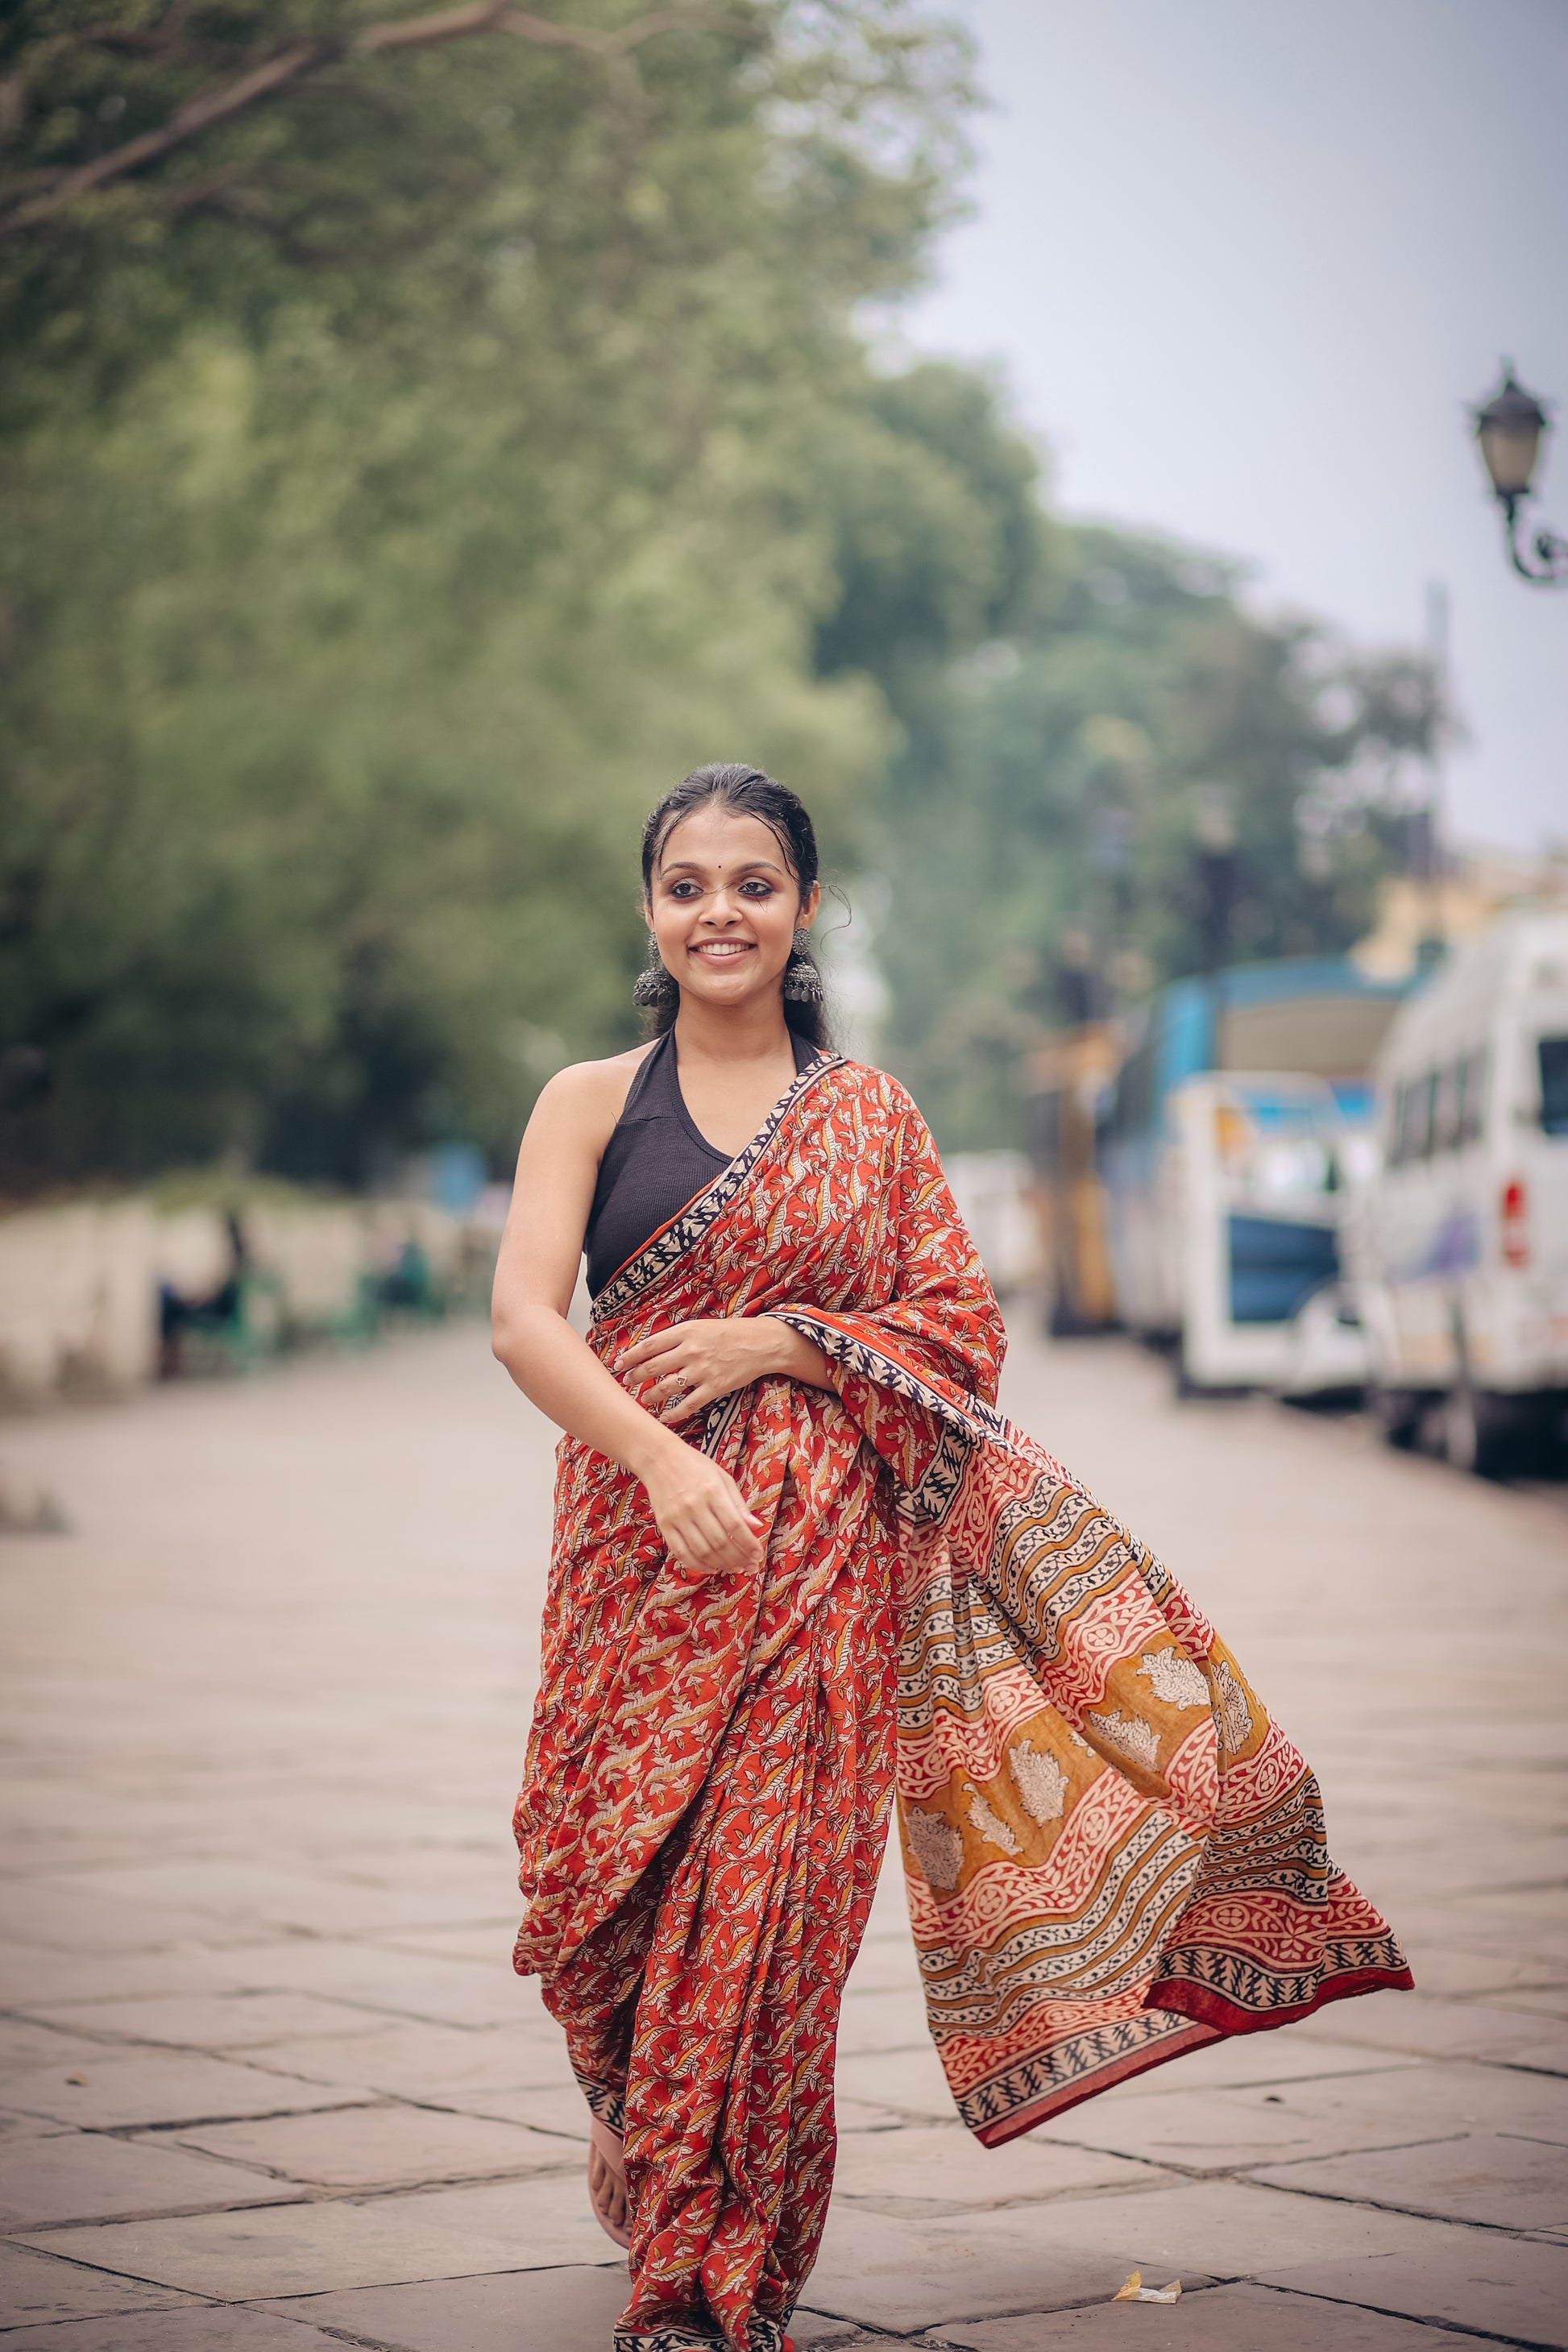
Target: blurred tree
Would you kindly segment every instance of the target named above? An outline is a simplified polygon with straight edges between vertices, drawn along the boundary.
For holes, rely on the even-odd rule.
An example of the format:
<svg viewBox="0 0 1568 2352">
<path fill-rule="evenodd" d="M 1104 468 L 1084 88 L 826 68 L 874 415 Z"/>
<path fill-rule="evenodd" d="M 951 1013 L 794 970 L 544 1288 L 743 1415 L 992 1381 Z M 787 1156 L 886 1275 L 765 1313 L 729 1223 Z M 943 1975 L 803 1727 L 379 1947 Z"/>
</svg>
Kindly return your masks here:
<svg viewBox="0 0 1568 2352">
<path fill-rule="evenodd" d="M 373 42 L 385 12 L 335 5 L 81 5 L 36 0 L 0 33 L 13 174 L 0 236 L 0 299 L 11 341 L 0 448 L 0 730 L 7 746 L 0 861 L 0 1043 L 47 1055 L 55 1083 L 5 1124 L 10 1187 L 234 1152 L 292 1172 L 360 1179 L 386 1155 L 460 1129 L 503 1154 L 539 1082 L 561 1058 L 627 1042 L 636 963 L 635 828 L 654 793 L 701 757 L 753 755 L 805 784 L 840 860 L 857 841 L 853 804 L 890 742 L 885 705 L 866 676 L 813 674 L 813 631 L 837 593 L 828 493 L 809 459 L 876 412 L 851 306 L 908 282 L 942 202 L 963 90 L 962 46 L 913 0 L 662 11 L 657 18 L 593 0 L 556 21 L 478 7 L 424 21 L 469 37 Z M 207 100 L 242 86 L 252 99 L 224 112 Z"/>
<path fill-rule="evenodd" d="M 908 289 L 950 201 L 967 97 L 965 45 L 926 0 L 562 0 L 551 15 L 477 2 L 424 15 L 379 0 L 20 0 L 0 25 L 0 1186 L 16 1189 L 230 1154 L 294 1173 L 360 1181 L 398 1152 L 461 1130 L 503 1159 L 538 1084 L 562 1059 L 630 1041 L 637 822 L 661 785 L 706 757 L 758 757 L 808 792 L 831 859 L 885 868 L 895 905 L 879 948 L 892 990 L 890 1051 L 950 1145 L 1008 1140 L 1017 1050 L 1045 1023 L 1097 1010 L 1208 955 L 1200 828 L 1222 803 L 1237 833 L 1228 948 L 1237 956 L 1341 947 L 1363 927 L 1392 842 L 1400 764 L 1432 722 L 1425 679 L 1410 662 L 1354 663 L 1313 632 L 1250 617 L 1227 571 L 1186 551 L 1048 520 L 1035 454 L 987 377 L 938 363 L 879 373 L 856 327 L 857 305 Z"/>
<path fill-rule="evenodd" d="M 1039 464 L 1036 453 L 1003 415 L 997 388 L 984 377 L 950 364 L 927 362 L 871 384 L 857 413 L 845 418 L 833 444 L 819 454 L 808 478 L 814 498 L 825 506 L 831 528 L 836 593 L 816 628 L 817 667 L 826 676 L 857 667 L 876 677 L 901 716 L 912 722 L 949 690 L 945 667 L 956 657 L 1034 618 L 1048 571 L 1049 530 L 1037 496 Z"/>
<path fill-rule="evenodd" d="M 1016 1139 L 1018 1054 L 1047 1025 L 1100 1016 L 1165 980 L 1226 961 L 1342 951 L 1371 925 L 1379 879 L 1400 863 L 1408 761 L 1424 753 L 1438 719 L 1430 674 L 1415 657 L 1358 658 L 1308 624 L 1263 622 L 1242 607 L 1236 571 L 1189 551 L 1106 529 L 1056 530 L 1047 596 L 1023 627 L 950 666 L 891 771 L 883 844 L 895 912 L 878 942 L 890 992 L 889 1061 L 914 1088 L 945 1145 L 984 1146 Z M 1225 937 L 1215 936 L 1214 824 L 1226 840 Z"/>
</svg>

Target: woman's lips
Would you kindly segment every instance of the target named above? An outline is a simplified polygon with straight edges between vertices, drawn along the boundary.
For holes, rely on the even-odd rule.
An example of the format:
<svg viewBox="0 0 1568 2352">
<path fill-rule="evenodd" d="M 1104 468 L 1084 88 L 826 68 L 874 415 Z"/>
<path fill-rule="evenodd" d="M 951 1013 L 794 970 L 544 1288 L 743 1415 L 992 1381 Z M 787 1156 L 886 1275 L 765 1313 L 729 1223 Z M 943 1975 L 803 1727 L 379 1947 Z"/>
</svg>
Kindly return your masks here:
<svg viewBox="0 0 1568 2352">
<path fill-rule="evenodd" d="M 755 951 L 755 942 L 711 942 L 694 945 L 688 949 L 688 953 L 715 963 L 738 960 L 742 955 Z"/>
</svg>

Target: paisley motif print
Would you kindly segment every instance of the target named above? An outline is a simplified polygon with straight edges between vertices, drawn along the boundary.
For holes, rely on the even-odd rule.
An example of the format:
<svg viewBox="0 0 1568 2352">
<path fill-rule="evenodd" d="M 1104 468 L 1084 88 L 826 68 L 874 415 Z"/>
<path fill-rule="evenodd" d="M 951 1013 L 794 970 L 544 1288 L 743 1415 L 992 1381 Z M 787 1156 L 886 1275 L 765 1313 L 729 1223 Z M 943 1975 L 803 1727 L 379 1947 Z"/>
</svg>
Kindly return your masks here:
<svg viewBox="0 0 1568 2352">
<path fill-rule="evenodd" d="M 1284 2023 L 1339 1997 L 1411 1980 L 1384 1922 L 1327 1858 L 1317 1782 L 1170 1572 L 994 1403 L 1004 1341 L 995 1303 L 910 1098 L 885 1075 L 828 1055 L 800 1074 L 753 1141 L 599 1293 L 589 1341 L 605 1360 L 651 1331 L 701 1316 L 774 1314 L 830 1360 L 832 1391 L 768 1377 L 713 1406 L 696 1442 L 731 1470 L 768 1530 L 765 1564 L 753 1577 L 689 1578 L 668 1560 L 639 1481 L 574 1439 L 562 1440 L 540 1688 L 516 1824 L 527 1908 L 515 1966 L 539 1975 L 594 2111 L 625 2118 L 633 2292 L 616 2339 L 625 2352 L 704 2342 L 773 2352 L 816 2254 L 833 2173 L 832 2070 L 839 2001 L 875 1886 L 896 1764 L 909 1900 L 932 2033 L 963 2119 L 993 2147 L 1134 2073 L 1219 2036 Z"/>
</svg>

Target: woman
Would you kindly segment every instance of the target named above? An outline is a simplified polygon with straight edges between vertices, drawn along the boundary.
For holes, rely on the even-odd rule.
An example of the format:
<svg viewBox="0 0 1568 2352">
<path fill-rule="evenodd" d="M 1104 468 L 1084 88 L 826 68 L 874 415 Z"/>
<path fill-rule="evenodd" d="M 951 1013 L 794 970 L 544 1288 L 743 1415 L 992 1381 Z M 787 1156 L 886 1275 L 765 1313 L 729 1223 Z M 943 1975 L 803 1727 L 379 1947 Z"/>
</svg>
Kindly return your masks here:
<svg viewBox="0 0 1568 2352">
<path fill-rule="evenodd" d="M 541 1686 L 517 1822 L 527 1908 L 515 1965 L 540 1975 L 591 2111 L 590 2192 L 602 2222 L 630 2250 L 631 2291 L 616 2352 L 774 2352 L 817 2251 L 833 2173 L 833 2048 L 841 1995 L 874 1890 L 896 1767 L 908 1892 L 931 2028 L 963 2121 L 993 2147 L 1121 2079 L 1217 2036 L 1288 2022 L 1332 1999 L 1411 1979 L 1384 1922 L 1326 1858 L 1317 1785 L 1197 1610 L 1155 1559 L 994 1403 L 1005 1338 L 994 1301 L 915 1106 L 896 1082 L 827 1049 L 807 935 L 819 901 L 815 836 L 800 801 L 754 768 L 700 769 L 653 811 L 642 844 L 653 1045 L 563 1072 L 543 1090 L 525 1136 L 496 1286 L 496 1353 L 563 1436 Z M 595 1310 L 586 1341 L 565 1319 L 584 1246 Z"/>
</svg>

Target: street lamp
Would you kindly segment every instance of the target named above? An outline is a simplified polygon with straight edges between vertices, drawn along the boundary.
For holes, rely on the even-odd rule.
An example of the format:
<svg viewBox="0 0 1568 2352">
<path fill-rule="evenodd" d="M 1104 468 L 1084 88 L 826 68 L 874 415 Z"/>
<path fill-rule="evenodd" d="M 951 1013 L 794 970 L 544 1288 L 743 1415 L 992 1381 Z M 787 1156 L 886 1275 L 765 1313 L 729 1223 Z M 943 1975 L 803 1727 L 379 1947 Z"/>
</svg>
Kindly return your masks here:
<svg viewBox="0 0 1568 2352">
<path fill-rule="evenodd" d="M 1492 488 L 1504 513 L 1509 557 L 1521 576 L 1535 584 L 1553 584 L 1568 579 L 1568 541 L 1544 527 L 1536 534 L 1531 545 L 1540 568 L 1531 568 L 1520 546 L 1519 509 L 1531 495 L 1543 434 L 1551 430 L 1549 416 L 1538 399 L 1518 383 L 1510 362 L 1504 362 L 1504 381 L 1493 397 L 1472 412 L 1475 430 Z"/>
</svg>

